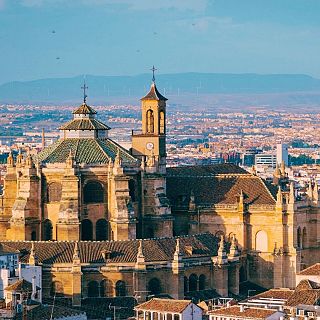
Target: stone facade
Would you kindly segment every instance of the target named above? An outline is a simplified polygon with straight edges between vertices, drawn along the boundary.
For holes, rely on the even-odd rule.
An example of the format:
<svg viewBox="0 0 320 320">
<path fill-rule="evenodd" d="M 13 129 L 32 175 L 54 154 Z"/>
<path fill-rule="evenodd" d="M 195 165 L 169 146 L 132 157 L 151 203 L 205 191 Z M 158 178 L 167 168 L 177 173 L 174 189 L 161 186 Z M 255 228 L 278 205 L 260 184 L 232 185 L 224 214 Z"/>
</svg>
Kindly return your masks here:
<svg viewBox="0 0 320 320">
<path fill-rule="evenodd" d="M 295 287 L 296 273 L 319 260 L 319 206 L 318 186 L 311 183 L 305 198 L 297 198 L 293 185 L 288 185 L 283 165 L 275 171 L 275 185 L 270 185 L 255 175 L 231 164 L 166 168 L 166 98 L 161 95 L 153 81 L 148 94 L 142 98 L 142 131 L 132 133 L 132 150 L 126 150 L 108 137 L 109 127 L 96 119 L 96 112 L 84 102 L 73 114 L 73 120 L 60 127 L 62 137 L 35 156 L 19 154 L 15 159 L 9 155 L 4 185 L 4 193 L 0 199 L 0 241 L 53 241 L 73 244 L 79 241 L 102 241 L 111 240 L 111 244 L 129 240 L 165 237 L 170 240 L 174 236 L 192 236 L 209 232 L 220 240 L 219 251 L 210 255 L 198 255 L 192 246 L 184 244 L 181 254 L 176 244 L 176 254 L 171 257 L 164 256 L 158 261 L 144 262 L 144 250 L 150 251 L 148 242 L 133 259 L 113 264 L 108 257 L 114 253 L 102 247 L 96 258 L 107 261 L 97 264 L 95 260 L 84 262 L 76 258 L 84 253 L 73 252 L 74 261 L 42 263 L 48 272 L 44 272 L 43 289 L 45 295 L 62 290 L 64 295 L 72 297 L 74 305 L 80 304 L 82 297 L 88 296 L 90 280 L 98 283 L 98 292 L 110 279 L 112 283 L 104 294 L 111 296 L 119 295 L 125 282 L 127 295 L 138 295 L 144 299 L 151 291 L 149 282 L 154 279 L 153 287 L 157 287 L 158 281 L 164 285 L 162 292 L 181 299 L 188 291 L 211 289 L 224 296 L 230 292 L 239 294 L 239 283 L 250 281 L 263 287 Z"/>
</svg>

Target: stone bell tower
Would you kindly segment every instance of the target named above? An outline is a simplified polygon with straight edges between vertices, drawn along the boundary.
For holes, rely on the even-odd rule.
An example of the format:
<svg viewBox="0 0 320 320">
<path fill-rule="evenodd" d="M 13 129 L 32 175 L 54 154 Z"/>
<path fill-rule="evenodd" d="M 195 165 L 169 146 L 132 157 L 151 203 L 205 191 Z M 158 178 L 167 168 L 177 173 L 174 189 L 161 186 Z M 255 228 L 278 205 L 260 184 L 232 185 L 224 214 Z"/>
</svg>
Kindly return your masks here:
<svg viewBox="0 0 320 320">
<path fill-rule="evenodd" d="M 156 69 L 152 67 L 153 74 L 152 83 L 149 92 L 141 99 L 142 115 L 142 131 L 132 133 L 132 155 L 141 160 L 142 166 L 142 216 L 143 220 L 142 227 L 144 237 L 157 237 L 172 236 L 172 232 L 173 228 L 171 211 L 169 201 L 166 196 L 166 103 L 167 99 L 158 91 L 155 81 L 154 72 Z"/>
</svg>

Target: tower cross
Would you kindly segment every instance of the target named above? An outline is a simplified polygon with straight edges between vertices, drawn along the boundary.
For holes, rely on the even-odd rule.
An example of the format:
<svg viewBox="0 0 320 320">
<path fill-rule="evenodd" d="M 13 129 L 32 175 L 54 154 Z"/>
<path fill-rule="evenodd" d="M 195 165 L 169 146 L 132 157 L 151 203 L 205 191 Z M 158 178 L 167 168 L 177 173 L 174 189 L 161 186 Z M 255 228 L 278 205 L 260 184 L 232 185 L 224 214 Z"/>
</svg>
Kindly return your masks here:
<svg viewBox="0 0 320 320">
<path fill-rule="evenodd" d="M 155 81 L 155 71 L 157 70 L 154 65 L 153 66 L 150 70 L 151 70 L 153 75 L 152 80 L 154 83 Z"/>
<path fill-rule="evenodd" d="M 84 79 L 84 85 L 80 88 L 83 89 L 83 102 L 86 103 L 87 94 L 86 93 L 86 89 L 88 89 L 88 85 L 87 87 Z"/>
</svg>

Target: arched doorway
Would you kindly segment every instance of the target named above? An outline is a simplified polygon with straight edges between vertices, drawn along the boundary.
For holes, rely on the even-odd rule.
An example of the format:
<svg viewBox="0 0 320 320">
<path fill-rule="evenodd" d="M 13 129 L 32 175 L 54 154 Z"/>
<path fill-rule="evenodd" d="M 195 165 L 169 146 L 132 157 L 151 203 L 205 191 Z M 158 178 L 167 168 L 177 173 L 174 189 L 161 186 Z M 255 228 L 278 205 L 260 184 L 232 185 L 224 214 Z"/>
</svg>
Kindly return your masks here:
<svg viewBox="0 0 320 320">
<path fill-rule="evenodd" d="M 90 181 L 84 186 L 83 193 L 84 204 L 97 203 L 103 203 L 104 201 L 104 189 L 101 183 L 97 181 Z"/>
<path fill-rule="evenodd" d="M 108 224 L 106 220 L 105 219 L 101 219 L 97 221 L 96 226 L 96 240 L 99 241 L 107 240 L 108 238 Z"/>
<path fill-rule="evenodd" d="M 97 281 L 90 281 L 88 284 L 88 297 L 99 297 L 99 285 Z"/>
<path fill-rule="evenodd" d="M 93 240 L 93 227 L 92 222 L 88 219 L 84 219 L 86 220 L 82 220 L 81 225 L 81 239 L 85 241 L 88 241 Z"/>
<path fill-rule="evenodd" d="M 148 294 L 151 295 L 157 295 L 161 293 L 162 292 L 161 283 L 159 279 L 157 278 L 152 278 L 148 283 Z"/>
<path fill-rule="evenodd" d="M 189 291 L 197 291 L 198 289 L 198 276 L 195 274 L 191 274 L 189 278 Z"/>
<path fill-rule="evenodd" d="M 52 240 L 52 232 L 53 228 L 52 223 L 49 219 L 46 219 L 43 223 L 43 240 L 46 241 Z"/>
</svg>

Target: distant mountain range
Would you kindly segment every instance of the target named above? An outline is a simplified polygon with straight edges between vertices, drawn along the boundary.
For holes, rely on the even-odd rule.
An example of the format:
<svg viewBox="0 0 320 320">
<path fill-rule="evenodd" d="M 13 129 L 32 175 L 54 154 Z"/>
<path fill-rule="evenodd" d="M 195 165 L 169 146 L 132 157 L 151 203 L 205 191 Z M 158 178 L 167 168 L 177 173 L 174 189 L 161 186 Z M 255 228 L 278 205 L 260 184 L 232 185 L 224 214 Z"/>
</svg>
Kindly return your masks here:
<svg viewBox="0 0 320 320">
<path fill-rule="evenodd" d="M 187 97 L 196 101 L 198 97 L 207 97 L 206 101 L 210 101 L 214 95 L 281 95 L 290 93 L 294 94 L 294 101 L 304 100 L 306 95 L 313 102 L 318 101 L 320 92 L 320 79 L 301 74 L 227 74 L 205 73 L 179 73 L 175 74 L 160 74 L 156 76 L 156 82 L 160 92 L 169 98 L 171 103 L 185 103 Z M 7 103 L 32 104 L 59 104 L 80 103 L 82 99 L 82 92 L 80 88 L 83 83 L 83 76 L 68 78 L 54 78 L 20 82 L 16 81 L 0 85 L 0 104 Z M 88 101 L 93 104 L 130 103 L 139 103 L 138 99 L 148 91 L 151 81 L 150 73 L 133 76 L 86 76 L 86 82 L 89 88 L 88 93 Z"/>
</svg>

